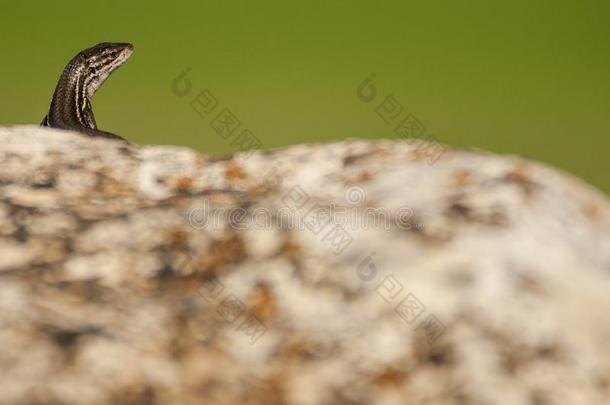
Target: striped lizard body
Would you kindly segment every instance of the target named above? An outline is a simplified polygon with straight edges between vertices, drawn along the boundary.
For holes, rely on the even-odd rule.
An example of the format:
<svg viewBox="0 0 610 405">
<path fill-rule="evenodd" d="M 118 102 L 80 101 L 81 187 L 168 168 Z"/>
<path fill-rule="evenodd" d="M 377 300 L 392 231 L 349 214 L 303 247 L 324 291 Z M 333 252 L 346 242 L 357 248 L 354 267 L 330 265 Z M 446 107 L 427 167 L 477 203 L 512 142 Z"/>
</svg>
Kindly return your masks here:
<svg viewBox="0 0 610 405">
<path fill-rule="evenodd" d="M 49 112 L 44 118 L 41 124 L 43 126 L 76 131 L 92 137 L 101 137 L 119 139 L 123 138 L 109 132 L 98 130 L 91 104 L 91 98 L 112 72 L 121 66 L 131 55 L 133 51 L 133 45 L 126 43 L 100 43 L 77 54 L 64 69 L 55 89 L 51 103 Z"/>
</svg>

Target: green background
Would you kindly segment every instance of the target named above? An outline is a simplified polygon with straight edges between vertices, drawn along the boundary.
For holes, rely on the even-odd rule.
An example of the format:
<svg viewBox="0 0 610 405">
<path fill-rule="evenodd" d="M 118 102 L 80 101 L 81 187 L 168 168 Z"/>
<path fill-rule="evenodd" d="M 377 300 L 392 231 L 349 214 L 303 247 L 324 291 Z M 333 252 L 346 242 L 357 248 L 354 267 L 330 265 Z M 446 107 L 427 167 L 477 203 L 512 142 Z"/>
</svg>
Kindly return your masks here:
<svg viewBox="0 0 610 405">
<path fill-rule="evenodd" d="M 375 114 L 375 104 L 387 95 L 393 95 L 426 126 L 428 133 L 447 144 L 515 154 L 549 163 L 584 178 L 606 192 L 610 192 L 609 160 L 610 98 L 610 1 L 480 1 L 367 1 L 177 1 L 164 3 L 109 1 L 23 2 L 1 1 L 0 47 L 3 57 L 0 66 L 0 125 L 39 123 L 46 112 L 56 82 L 67 61 L 82 49 L 102 41 L 131 41 L 135 46 L 134 56 L 110 78 L 92 100 L 99 127 L 140 143 L 188 145 L 209 152 L 227 152 L 236 148 L 209 128 L 210 119 L 202 119 L 189 107 L 191 96 L 179 97 L 172 92 L 172 81 L 186 66 L 195 91 L 208 88 L 222 106 L 230 109 L 261 141 L 264 148 L 349 137 L 396 138 L 394 131 Z M 356 98 L 356 87 L 373 71 L 379 99 L 369 105 Z"/>
</svg>

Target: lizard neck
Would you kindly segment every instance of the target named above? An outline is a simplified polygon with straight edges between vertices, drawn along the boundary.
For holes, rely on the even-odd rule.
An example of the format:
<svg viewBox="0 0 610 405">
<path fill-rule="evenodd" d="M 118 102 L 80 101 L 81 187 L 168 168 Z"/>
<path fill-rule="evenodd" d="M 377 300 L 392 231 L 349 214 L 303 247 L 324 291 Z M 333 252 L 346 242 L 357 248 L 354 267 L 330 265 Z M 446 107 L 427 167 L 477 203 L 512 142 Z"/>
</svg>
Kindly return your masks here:
<svg viewBox="0 0 610 405">
<path fill-rule="evenodd" d="M 48 119 L 51 126 L 63 128 L 72 128 L 77 127 L 95 129 L 97 128 L 90 101 L 90 94 L 88 94 L 88 85 L 91 79 L 88 74 L 88 70 L 85 64 L 80 58 L 76 57 L 65 68 L 59 80 L 54 93 L 50 108 Z"/>
</svg>

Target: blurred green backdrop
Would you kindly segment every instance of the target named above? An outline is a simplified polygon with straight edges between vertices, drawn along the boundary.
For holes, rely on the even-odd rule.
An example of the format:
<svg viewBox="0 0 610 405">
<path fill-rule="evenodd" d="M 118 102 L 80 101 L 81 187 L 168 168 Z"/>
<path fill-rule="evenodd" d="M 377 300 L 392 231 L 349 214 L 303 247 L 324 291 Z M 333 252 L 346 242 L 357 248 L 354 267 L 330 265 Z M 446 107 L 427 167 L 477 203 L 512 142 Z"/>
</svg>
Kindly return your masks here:
<svg viewBox="0 0 610 405">
<path fill-rule="evenodd" d="M 260 140 L 264 148 L 304 142 L 325 141 L 347 137 L 398 138 L 375 112 L 375 104 L 390 93 L 425 125 L 428 133 L 447 144 L 515 154 L 551 163 L 583 178 L 610 193 L 610 163 L 606 155 L 610 145 L 610 2 L 604 0 L 504 1 L 306 1 L 176 1 L 164 3 L 101 0 L 94 2 L 1 2 L 0 46 L 3 57 L 0 66 L 0 125 L 39 123 L 46 112 L 56 82 L 67 61 L 82 49 L 102 41 L 128 41 L 134 43 L 136 51 L 128 63 L 113 75 L 92 100 L 99 128 L 121 134 L 134 142 L 188 145 L 209 152 L 227 152 L 236 148 L 215 133 L 208 118 L 203 119 L 188 106 L 196 91 L 208 89 L 218 100 L 220 106 L 229 108 Z M 356 97 L 356 87 L 373 71 L 379 95 L 375 103 L 364 103 Z M 188 66 L 194 93 L 182 98 L 171 92 L 173 79 Z"/>
</svg>

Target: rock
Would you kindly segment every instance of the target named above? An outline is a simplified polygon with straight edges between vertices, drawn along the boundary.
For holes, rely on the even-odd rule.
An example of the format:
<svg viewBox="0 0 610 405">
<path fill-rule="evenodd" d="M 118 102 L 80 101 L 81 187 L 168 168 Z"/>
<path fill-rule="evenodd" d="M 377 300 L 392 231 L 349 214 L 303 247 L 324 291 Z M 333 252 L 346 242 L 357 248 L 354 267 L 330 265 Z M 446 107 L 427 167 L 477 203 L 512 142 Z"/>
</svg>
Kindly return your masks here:
<svg viewBox="0 0 610 405">
<path fill-rule="evenodd" d="M 571 176 L 535 162 L 509 156 L 449 150 L 431 160 L 428 145 L 402 141 L 372 142 L 357 140 L 221 156 L 202 155 L 190 149 L 170 146 L 136 146 L 37 127 L 0 128 L 0 359 L 0 404 L 484 404 L 601 404 L 610 402 L 610 203 L 604 195 Z"/>
</svg>

